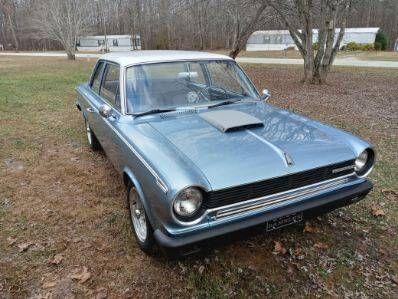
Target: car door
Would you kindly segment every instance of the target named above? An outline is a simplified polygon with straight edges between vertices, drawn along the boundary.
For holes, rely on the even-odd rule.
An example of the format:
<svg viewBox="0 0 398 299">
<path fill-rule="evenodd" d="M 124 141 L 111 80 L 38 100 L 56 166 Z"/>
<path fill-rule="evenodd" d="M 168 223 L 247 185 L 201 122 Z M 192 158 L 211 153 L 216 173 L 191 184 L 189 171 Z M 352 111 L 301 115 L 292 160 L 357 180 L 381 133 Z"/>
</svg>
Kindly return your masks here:
<svg viewBox="0 0 398 299">
<path fill-rule="evenodd" d="M 121 116 L 120 85 L 120 66 L 114 63 L 106 62 L 103 73 L 99 94 L 102 104 L 108 106 L 112 109 L 111 116 L 105 117 L 98 113 L 98 117 L 96 125 L 98 133 L 97 137 L 111 162 L 112 162 L 117 168 L 120 154 L 119 153 L 117 129 L 117 125 Z"/>
<path fill-rule="evenodd" d="M 103 103 L 99 95 L 100 88 L 103 74 L 105 67 L 105 61 L 99 61 L 96 66 L 94 70 L 93 74 L 89 83 L 89 88 L 82 95 L 85 100 L 82 103 L 82 107 L 83 113 L 90 126 L 91 129 L 98 138 L 99 132 L 98 124 L 99 118 L 99 108 Z"/>
</svg>

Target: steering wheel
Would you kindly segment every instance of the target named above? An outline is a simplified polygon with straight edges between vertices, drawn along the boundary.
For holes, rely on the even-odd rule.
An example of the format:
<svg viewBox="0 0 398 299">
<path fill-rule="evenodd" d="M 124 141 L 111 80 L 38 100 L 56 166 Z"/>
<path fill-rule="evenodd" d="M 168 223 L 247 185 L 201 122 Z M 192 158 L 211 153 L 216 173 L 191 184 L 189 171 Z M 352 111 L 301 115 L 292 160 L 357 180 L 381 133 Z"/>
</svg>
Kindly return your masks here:
<svg viewBox="0 0 398 299">
<path fill-rule="evenodd" d="M 211 101 L 209 97 L 205 95 L 204 91 L 205 92 L 207 92 L 207 93 L 210 97 L 210 87 L 208 86 L 206 86 L 202 88 L 196 93 L 200 96 L 207 102 L 210 102 Z"/>
</svg>

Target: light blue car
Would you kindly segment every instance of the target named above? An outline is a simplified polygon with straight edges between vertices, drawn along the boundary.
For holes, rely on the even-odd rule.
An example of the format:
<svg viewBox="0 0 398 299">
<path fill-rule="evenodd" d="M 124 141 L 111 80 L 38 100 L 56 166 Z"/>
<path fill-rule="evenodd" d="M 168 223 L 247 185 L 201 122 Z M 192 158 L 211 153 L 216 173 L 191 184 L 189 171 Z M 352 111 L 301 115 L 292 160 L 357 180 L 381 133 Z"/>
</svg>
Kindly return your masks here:
<svg viewBox="0 0 398 299">
<path fill-rule="evenodd" d="M 366 178 L 375 163 L 375 152 L 370 144 L 348 133 L 268 104 L 269 93 L 265 90 L 260 95 L 242 69 L 229 57 L 209 53 L 185 51 L 134 51 L 136 52 L 106 54 L 98 60 L 89 82 L 79 86 L 77 105 L 83 116 L 89 145 L 95 150 L 102 148 L 122 177 L 127 188 L 132 230 L 141 249 L 150 253 L 156 243 L 163 247 L 176 248 L 263 223 L 265 230 L 274 230 L 361 200 L 372 188 L 372 183 Z"/>
</svg>

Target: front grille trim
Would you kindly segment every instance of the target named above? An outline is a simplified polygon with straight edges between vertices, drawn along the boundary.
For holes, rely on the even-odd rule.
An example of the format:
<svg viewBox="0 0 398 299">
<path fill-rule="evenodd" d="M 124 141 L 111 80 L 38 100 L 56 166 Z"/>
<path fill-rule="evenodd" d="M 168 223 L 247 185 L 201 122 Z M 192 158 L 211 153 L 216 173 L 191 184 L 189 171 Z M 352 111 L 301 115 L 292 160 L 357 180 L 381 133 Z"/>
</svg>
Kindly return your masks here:
<svg viewBox="0 0 398 299">
<path fill-rule="evenodd" d="M 213 221 L 237 216 L 240 217 L 246 213 L 259 212 L 265 209 L 273 208 L 275 206 L 287 204 L 312 196 L 316 195 L 329 190 L 340 187 L 340 186 L 350 182 L 353 178 L 353 174 L 349 174 L 340 177 L 297 189 L 291 190 L 276 194 L 269 195 L 262 198 L 257 198 L 242 202 L 238 202 L 227 206 L 224 206 L 208 210 L 207 212 Z"/>
<path fill-rule="evenodd" d="M 296 173 L 256 182 L 241 185 L 219 190 L 211 191 L 206 194 L 205 207 L 207 209 L 213 209 L 218 207 L 230 205 L 235 203 L 242 202 L 255 198 L 258 198 L 299 188 L 325 181 L 337 178 L 354 173 L 354 159 L 342 162 L 312 169 Z M 352 166 L 352 167 L 334 174 L 333 170 L 348 166 Z"/>
</svg>

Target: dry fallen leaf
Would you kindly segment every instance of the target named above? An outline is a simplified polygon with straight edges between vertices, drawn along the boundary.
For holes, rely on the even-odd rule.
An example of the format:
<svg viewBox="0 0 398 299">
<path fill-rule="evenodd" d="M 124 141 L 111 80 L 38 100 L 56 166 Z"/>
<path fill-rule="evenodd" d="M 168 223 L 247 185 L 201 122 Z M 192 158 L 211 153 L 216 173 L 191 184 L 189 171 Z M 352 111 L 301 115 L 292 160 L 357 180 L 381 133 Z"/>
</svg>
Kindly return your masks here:
<svg viewBox="0 0 398 299">
<path fill-rule="evenodd" d="M 392 282 L 394 282 L 397 286 L 398 284 L 398 277 L 394 276 L 391 278 Z"/>
<path fill-rule="evenodd" d="M 282 243 L 278 241 L 274 241 L 274 245 L 275 243 L 273 254 L 277 255 L 280 254 L 282 255 L 286 254 L 287 251 L 286 248 L 283 247 Z"/>
<path fill-rule="evenodd" d="M 76 272 L 70 276 L 71 278 L 75 280 L 79 280 L 79 283 L 83 284 L 85 282 L 91 278 L 91 273 L 89 272 L 88 271 L 87 267 L 83 267 L 82 271 L 80 272 Z"/>
<path fill-rule="evenodd" d="M 48 299 L 53 298 L 52 293 L 50 292 L 48 292 L 44 294 L 39 294 L 33 298 L 45 299 Z"/>
<path fill-rule="evenodd" d="M 33 243 L 31 242 L 24 242 L 26 243 L 22 243 L 17 245 L 19 249 L 19 253 L 20 252 L 26 251 L 29 247 L 33 245 Z"/>
<path fill-rule="evenodd" d="M 61 263 L 63 259 L 63 256 L 60 254 L 56 254 L 53 258 L 49 260 L 49 263 L 55 265 L 57 265 Z"/>
<path fill-rule="evenodd" d="M 384 216 L 385 214 L 384 210 L 383 210 L 379 207 L 373 206 L 372 209 L 372 215 L 376 216 L 376 217 L 380 216 Z"/>
<path fill-rule="evenodd" d="M 205 268 L 203 265 L 201 265 L 198 270 L 200 275 L 201 274 L 204 272 Z"/>
<path fill-rule="evenodd" d="M 294 273 L 294 267 L 292 265 L 288 265 L 287 271 L 289 275 L 295 274 Z"/>
<path fill-rule="evenodd" d="M 318 242 L 314 244 L 314 247 L 318 249 L 324 250 L 329 248 L 329 245 L 326 244 L 321 242 Z"/>
<path fill-rule="evenodd" d="M 95 299 L 103 299 L 107 298 L 107 289 L 102 287 L 96 290 Z"/>
<path fill-rule="evenodd" d="M 54 285 L 55 287 L 57 283 L 55 282 L 46 282 L 44 283 L 43 283 L 42 287 L 45 289 L 54 287 Z"/>
<path fill-rule="evenodd" d="M 316 227 L 312 226 L 307 222 L 306 222 L 303 232 L 314 233 L 320 232 L 319 231 Z"/>
<path fill-rule="evenodd" d="M 17 239 L 12 237 L 8 237 L 7 239 L 8 243 L 10 246 L 14 245 L 17 240 Z"/>
<path fill-rule="evenodd" d="M 381 191 L 386 197 L 391 199 L 398 198 L 398 192 L 394 190 L 390 189 L 381 189 Z"/>
</svg>

